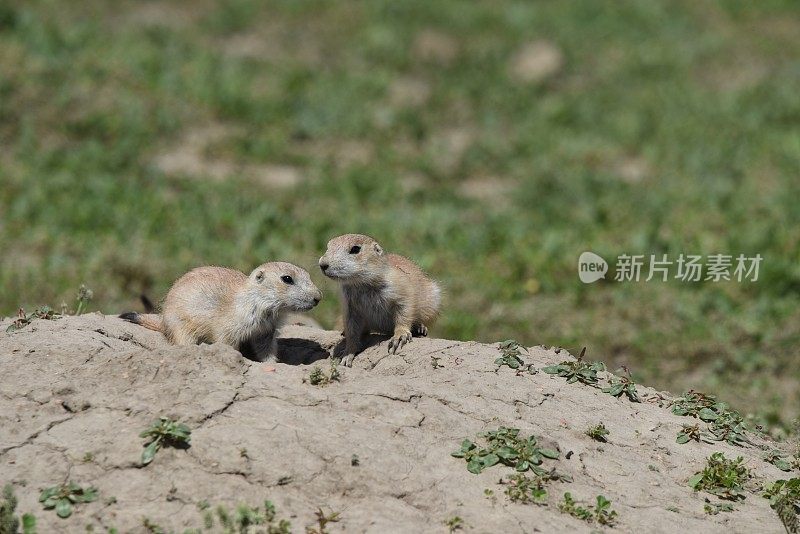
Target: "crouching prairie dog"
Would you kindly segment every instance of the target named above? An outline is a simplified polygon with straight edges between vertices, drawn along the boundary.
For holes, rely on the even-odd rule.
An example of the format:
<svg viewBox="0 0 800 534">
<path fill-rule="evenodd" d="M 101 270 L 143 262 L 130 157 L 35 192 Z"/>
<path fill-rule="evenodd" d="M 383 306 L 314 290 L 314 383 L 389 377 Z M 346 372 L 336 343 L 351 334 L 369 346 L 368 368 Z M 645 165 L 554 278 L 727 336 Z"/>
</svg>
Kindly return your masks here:
<svg viewBox="0 0 800 534">
<path fill-rule="evenodd" d="M 171 344 L 180 345 L 221 342 L 229 345 L 259 361 L 275 361 L 277 354 L 277 333 L 287 313 L 311 310 L 322 298 L 322 293 L 313 283 L 307 271 L 290 263 L 272 262 L 262 264 L 248 275 L 232 269 L 209 266 L 196 268 L 179 278 L 173 285 L 166 296 L 161 314 L 122 313 L 119 317 L 150 329 L 162 332 Z"/>
<path fill-rule="evenodd" d="M 438 316 L 441 302 L 441 288 L 412 261 L 396 254 L 387 254 L 376 240 L 366 235 L 346 234 L 328 241 L 326 253 L 319 259 L 319 266 L 326 276 L 339 282 L 342 288 L 345 347 L 343 363 L 351 367 L 354 355 L 362 350 L 363 334 L 376 333 L 392 335 L 388 348 L 389 353 L 395 353 L 415 336 L 426 336 Z"/>
</svg>

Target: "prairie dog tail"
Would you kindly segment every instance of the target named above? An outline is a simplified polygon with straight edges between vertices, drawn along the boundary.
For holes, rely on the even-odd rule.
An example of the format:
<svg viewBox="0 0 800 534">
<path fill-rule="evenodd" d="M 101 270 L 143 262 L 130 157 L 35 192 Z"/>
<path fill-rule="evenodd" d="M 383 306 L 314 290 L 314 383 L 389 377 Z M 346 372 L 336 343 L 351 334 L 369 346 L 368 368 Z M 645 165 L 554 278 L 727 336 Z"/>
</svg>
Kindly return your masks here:
<svg viewBox="0 0 800 534">
<path fill-rule="evenodd" d="M 119 318 L 155 331 L 163 332 L 163 324 L 161 315 L 152 313 L 142 314 L 135 312 L 127 312 L 119 315 Z"/>
</svg>

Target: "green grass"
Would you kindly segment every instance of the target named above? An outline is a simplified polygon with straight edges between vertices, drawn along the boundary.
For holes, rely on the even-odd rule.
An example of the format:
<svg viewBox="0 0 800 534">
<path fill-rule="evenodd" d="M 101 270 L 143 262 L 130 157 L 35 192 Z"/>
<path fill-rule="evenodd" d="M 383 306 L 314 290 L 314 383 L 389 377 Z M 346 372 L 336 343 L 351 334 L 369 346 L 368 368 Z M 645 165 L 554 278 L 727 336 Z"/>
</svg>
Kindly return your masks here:
<svg viewBox="0 0 800 534">
<path fill-rule="evenodd" d="M 798 416 L 800 369 L 792 364 L 800 339 L 800 191 L 799 6 L 790 0 L 697 2 L 455 2 L 187 1 L 59 2 L 11 0 L 0 8 L 0 312 L 10 316 L 20 306 L 73 304 L 80 283 L 95 291 L 91 307 L 112 313 L 136 306 L 138 292 L 161 298 L 175 277 L 200 264 L 221 264 L 248 270 L 264 260 L 284 259 L 308 268 L 327 294 L 315 315 L 330 326 L 339 308 L 333 287 L 313 269 L 329 237 L 351 231 L 371 233 L 389 250 L 411 256 L 447 287 L 446 311 L 432 335 L 490 341 L 515 337 L 522 343 L 588 347 L 595 358 L 630 366 L 637 382 L 677 390 L 696 388 L 713 392 L 773 423 Z M 612 259 L 620 254 L 759 253 L 765 258 L 758 283 L 579 283 L 576 257 L 586 249 Z M 539 85 L 519 85 L 508 74 L 509 59 L 526 43 L 543 38 L 562 50 L 564 67 Z M 211 128 L 223 132 L 195 149 L 205 160 L 199 171 L 165 172 L 156 162 L 185 143 L 186 135 Z M 295 189 L 268 187 L 258 178 L 265 165 L 291 166 L 305 181 Z M 448 36 L 442 59 L 426 59 L 414 42 L 427 30 Z M 483 199 L 462 194 L 464 184 L 483 180 L 506 183 L 507 189 Z M 426 88 L 428 96 L 410 104 L 397 97 L 399 81 L 410 79 Z M 212 165 L 222 162 L 225 179 L 210 179 Z"/>
</svg>

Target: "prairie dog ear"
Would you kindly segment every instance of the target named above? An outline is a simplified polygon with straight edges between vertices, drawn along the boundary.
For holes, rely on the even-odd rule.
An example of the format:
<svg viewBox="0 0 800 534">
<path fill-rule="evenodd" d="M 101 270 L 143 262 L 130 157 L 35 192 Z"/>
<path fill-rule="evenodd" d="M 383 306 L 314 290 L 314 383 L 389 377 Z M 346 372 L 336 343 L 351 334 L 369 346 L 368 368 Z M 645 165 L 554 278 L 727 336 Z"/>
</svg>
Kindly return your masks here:
<svg viewBox="0 0 800 534">
<path fill-rule="evenodd" d="M 262 282 L 264 278 L 264 274 L 265 274 L 263 270 L 259 270 L 256 274 L 255 278 L 258 283 Z"/>
<path fill-rule="evenodd" d="M 379 256 L 383 254 L 383 250 L 381 246 L 377 243 L 374 243 L 374 249 L 377 255 L 379 255 Z"/>
</svg>

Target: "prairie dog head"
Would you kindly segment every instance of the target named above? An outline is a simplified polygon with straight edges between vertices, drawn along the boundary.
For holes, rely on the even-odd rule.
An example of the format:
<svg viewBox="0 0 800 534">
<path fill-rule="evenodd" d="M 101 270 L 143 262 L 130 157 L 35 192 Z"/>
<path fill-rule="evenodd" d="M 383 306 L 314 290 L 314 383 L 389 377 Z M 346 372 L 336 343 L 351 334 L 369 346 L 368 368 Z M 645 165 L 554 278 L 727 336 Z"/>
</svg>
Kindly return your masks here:
<svg viewBox="0 0 800 534">
<path fill-rule="evenodd" d="M 369 283 L 375 280 L 381 279 L 388 263 L 383 249 L 378 242 L 369 236 L 358 234 L 346 234 L 332 239 L 328 242 L 326 253 L 319 259 L 319 265 L 323 273 L 330 278 L 345 283 Z"/>
<path fill-rule="evenodd" d="M 293 264 L 284 262 L 269 262 L 261 265 L 252 271 L 248 278 L 248 282 L 251 292 L 259 297 L 264 307 L 276 308 L 282 311 L 307 311 L 313 308 L 322 298 L 322 294 L 312 281 L 307 271 Z"/>
</svg>

